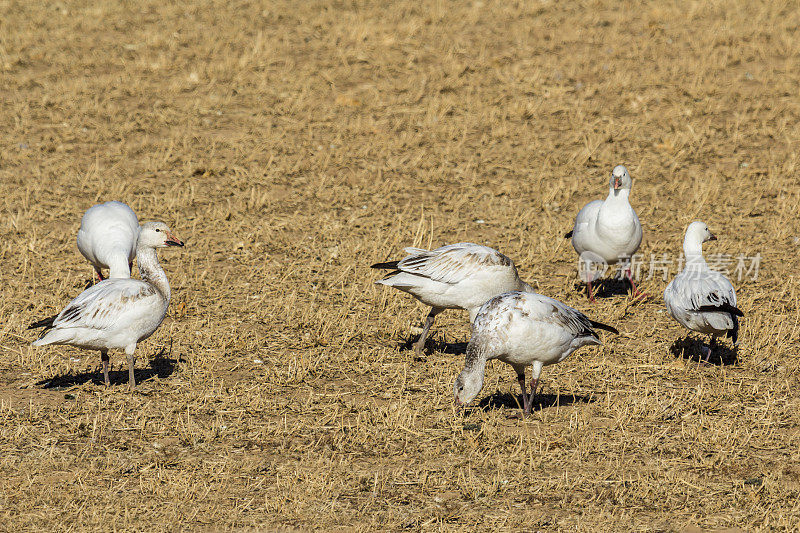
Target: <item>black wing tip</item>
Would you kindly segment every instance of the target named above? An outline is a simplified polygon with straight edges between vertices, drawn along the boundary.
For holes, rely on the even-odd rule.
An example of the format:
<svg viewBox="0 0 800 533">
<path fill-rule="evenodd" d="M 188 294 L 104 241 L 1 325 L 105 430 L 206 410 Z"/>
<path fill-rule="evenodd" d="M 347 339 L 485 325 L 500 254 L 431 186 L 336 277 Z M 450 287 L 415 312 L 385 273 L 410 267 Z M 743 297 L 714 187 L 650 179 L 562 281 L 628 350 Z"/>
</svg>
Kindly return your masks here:
<svg viewBox="0 0 800 533">
<path fill-rule="evenodd" d="M 734 316 L 744 317 L 744 313 L 736 307 L 726 303 L 718 306 L 710 305 L 699 306 L 698 311 L 705 312 L 725 312 L 729 313 Z"/>
<path fill-rule="evenodd" d="M 399 261 L 391 261 L 387 262 L 381 262 L 373 264 L 370 268 L 375 269 L 398 269 L 398 265 Z"/>
<path fill-rule="evenodd" d="M 28 330 L 43 327 L 48 329 L 53 327 L 54 322 L 58 315 L 56 315 L 40 320 L 31 324 L 27 327 Z"/>
<path fill-rule="evenodd" d="M 609 325 L 604 324 L 596 321 L 590 320 L 590 324 L 591 324 L 593 328 L 595 328 L 611 332 L 618 335 L 619 331 L 615 328 Z"/>
<path fill-rule="evenodd" d="M 574 229 L 570 231 L 564 235 L 564 238 L 572 238 Z"/>
</svg>

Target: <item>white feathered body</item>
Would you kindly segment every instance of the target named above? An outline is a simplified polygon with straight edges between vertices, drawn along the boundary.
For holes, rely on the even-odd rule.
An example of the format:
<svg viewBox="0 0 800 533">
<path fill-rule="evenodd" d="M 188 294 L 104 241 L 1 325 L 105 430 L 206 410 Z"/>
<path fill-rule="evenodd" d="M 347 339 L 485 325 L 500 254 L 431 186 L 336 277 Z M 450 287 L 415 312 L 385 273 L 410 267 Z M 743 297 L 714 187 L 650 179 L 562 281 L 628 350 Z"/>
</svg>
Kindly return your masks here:
<svg viewBox="0 0 800 533">
<path fill-rule="evenodd" d="M 530 286 L 520 279 L 513 261 L 492 248 L 471 243 L 459 243 L 440 247 L 432 251 L 416 248 L 406 248 L 405 252 L 409 255 L 397 263 L 397 272 L 375 283 L 396 288 L 412 295 L 425 304 L 435 308 L 446 309 L 462 309 L 469 310 L 471 322 L 481 306 L 489 299 L 505 292 L 517 290 L 532 290 Z"/>
<path fill-rule="evenodd" d="M 535 392 L 543 367 L 562 361 L 582 346 L 601 344 L 595 328 L 617 332 L 613 327 L 593 321 L 580 312 L 556 300 L 533 292 L 513 291 L 494 297 L 481 307 L 472 325 L 472 335 L 466 351 L 464 368 L 454 383 L 455 402 L 465 405 L 472 401 L 482 389 L 487 360 L 498 359 L 513 367 L 523 390 L 525 411 L 530 412 L 530 397 L 526 394 L 525 379 L 526 367 L 532 366 L 531 395 Z"/>
<path fill-rule="evenodd" d="M 612 191 L 606 200 L 594 200 L 582 208 L 576 217 L 572 237 L 572 245 L 580 257 L 587 258 L 593 263 L 604 262 L 609 265 L 617 264 L 621 258 L 629 258 L 639 249 L 643 236 L 641 224 L 636 213 L 628 202 L 627 192 L 616 197 Z"/>
<path fill-rule="evenodd" d="M 668 311 L 673 318 L 685 327 L 696 332 L 718 336 L 738 328 L 738 319 L 729 312 L 722 312 L 700 311 L 700 307 L 705 306 L 717 307 L 726 303 L 735 308 L 737 303 L 736 295 L 732 284 L 722 273 L 709 269 L 704 261 L 700 264 L 688 266 L 669 283 L 664 294 L 665 303 Z"/>
<path fill-rule="evenodd" d="M 90 207 L 83 216 L 77 238 L 77 245 L 80 252 L 98 271 L 103 268 L 109 269 L 109 278 L 130 278 L 130 264 L 136 256 L 137 241 L 140 229 L 138 218 L 131 208 L 122 202 L 110 201 Z"/>
<path fill-rule="evenodd" d="M 515 291 L 495 297 L 482 306 L 473 324 L 471 342 L 479 344 L 488 355 L 487 359 L 497 359 L 517 367 L 533 365 L 540 367 L 558 363 L 582 346 L 600 344 L 589 319 L 578 311 L 557 300 L 532 292 Z"/>
<path fill-rule="evenodd" d="M 108 279 L 94 285 L 73 299 L 55 319 L 52 326 L 41 338 L 33 342 L 34 345 L 67 344 L 88 349 L 104 350 L 129 348 L 153 334 L 165 317 L 169 301 L 154 286 L 143 281 L 132 279 Z"/>
</svg>

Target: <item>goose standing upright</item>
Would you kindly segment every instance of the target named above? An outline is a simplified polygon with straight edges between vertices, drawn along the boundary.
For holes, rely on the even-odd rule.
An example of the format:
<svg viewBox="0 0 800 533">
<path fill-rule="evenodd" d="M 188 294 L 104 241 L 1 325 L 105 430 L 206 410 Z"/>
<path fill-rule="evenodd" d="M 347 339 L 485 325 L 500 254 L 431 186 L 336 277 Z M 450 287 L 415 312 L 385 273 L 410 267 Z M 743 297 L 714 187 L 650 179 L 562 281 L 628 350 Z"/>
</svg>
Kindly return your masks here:
<svg viewBox="0 0 800 533">
<path fill-rule="evenodd" d="M 664 293 L 664 299 L 668 311 L 675 320 L 690 330 L 711 336 L 709 347 L 703 347 L 708 362 L 717 336 L 724 335 L 730 337 L 735 345 L 738 343 L 739 317 L 744 316 L 742 311 L 736 307 L 737 303 L 734 287 L 722 273 L 710 269 L 702 254 L 702 243 L 717 239 L 703 222 L 694 221 L 687 228 L 683 244 L 686 266 L 669 284 Z"/>
<path fill-rule="evenodd" d="M 613 265 L 624 259 L 630 260 L 640 246 L 643 234 L 641 224 L 636 213 L 628 202 L 632 186 L 632 180 L 625 166 L 619 165 L 612 170 L 608 197 L 604 200 L 594 200 L 582 208 L 576 217 L 573 230 L 566 234 L 564 238 L 570 238 L 573 246 L 587 272 L 587 287 L 589 300 L 594 301 L 592 290 L 592 266 L 596 264 Z M 634 298 L 641 295 L 636 286 L 632 277 L 629 264 L 625 274 L 632 287 Z"/>
<path fill-rule="evenodd" d="M 101 269 L 105 268 L 109 269 L 109 278 L 130 278 L 131 263 L 136 256 L 136 245 L 140 228 L 137 216 L 129 206 L 119 201 L 110 201 L 100 204 L 94 205 L 86 211 L 81 220 L 81 224 L 77 237 L 77 246 L 82 255 L 93 265 L 98 281 L 104 280 Z"/>
<path fill-rule="evenodd" d="M 522 393 L 525 415 L 530 413 L 542 368 L 563 360 L 580 347 L 588 345 L 601 344 L 595 328 L 618 333 L 613 327 L 591 320 L 582 313 L 557 300 L 532 292 L 514 291 L 497 296 L 485 303 L 478 312 L 472 327 L 472 335 L 467 348 L 464 368 L 454 383 L 455 402 L 459 405 L 466 405 L 475 398 L 483 385 L 487 360 L 498 359 L 514 367 Z M 525 370 L 527 366 L 533 366 L 530 395 L 526 393 Z"/>
<path fill-rule="evenodd" d="M 176 238 L 163 222 L 148 222 L 141 226 L 136 249 L 136 259 L 143 280 L 117 278 L 104 280 L 85 290 L 68 304 L 58 315 L 35 322 L 28 328 L 45 327 L 44 334 L 33 345 L 63 344 L 100 351 L 105 384 L 110 385 L 108 370 L 109 364 L 108 349 L 121 349 L 125 351 L 129 366 L 129 386 L 135 388 L 134 366 L 135 362 L 134 355 L 137 343 L 151 336 L 162 322 L 166 314 L 171 296 L 170 287 L 165 273 L 158 260 L 156 249 L 171 246 L 184 246 L 183 242 Z"/>
<path fill-rule="evenodd" d="M 517 290 L 532 291 L 531 286 L 521 280 L 513 261 L 493 248 L 471 243 L 457 243 L 430 250 L 409 247 L 404 250 L 409 255 L 401 260 L 373 264 L 371 268 L 394 270 L 384 278 L 374 283 L 392 287 L 408 293 L 431 308 L 418 341 L 414 345 L 415 352 L 420 355 L 425 346 L 425 342 L 436 315 L 446 309 L 463 309 L 468 311 L 470 322 L 474 320 L 479 309 L 489 299 L 505 292 Z"/>
</svg>

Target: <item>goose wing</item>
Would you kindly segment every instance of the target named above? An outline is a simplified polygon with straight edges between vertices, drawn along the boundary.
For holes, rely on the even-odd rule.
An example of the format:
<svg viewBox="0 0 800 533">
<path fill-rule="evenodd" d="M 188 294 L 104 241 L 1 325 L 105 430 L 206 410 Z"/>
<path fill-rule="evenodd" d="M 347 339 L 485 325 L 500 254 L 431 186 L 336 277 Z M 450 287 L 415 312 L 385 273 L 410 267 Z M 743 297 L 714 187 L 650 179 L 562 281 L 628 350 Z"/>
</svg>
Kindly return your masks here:
<svg viewBox="0 0 800 533">
<path fill-rule="evenodd" d="M 499 267 L 513 267 L 513 262 L 506 256 L 491 248 L 471 243 L 459 243 L 441 247 L 431 251 L 414 248 L 404 249 L 409 255 L 397 263 L 397 270 L 424 277 L 444 283 L 455 284 L 477 274 L 485 273 L 488 268 Z"/>
<path fill-rule="evenodd" d="M 131 320 L 151 304 L 157 296 L 157 290 L 151 285 L 142 281 L 133 279 L 115 279 L 103 281 L 87 289 L 70 302 L 53 321 L 51 327 L 59 329 L 70 328 L 85 328 L 103 330 L 124 324 L 127 320 Z"/>
</svg>

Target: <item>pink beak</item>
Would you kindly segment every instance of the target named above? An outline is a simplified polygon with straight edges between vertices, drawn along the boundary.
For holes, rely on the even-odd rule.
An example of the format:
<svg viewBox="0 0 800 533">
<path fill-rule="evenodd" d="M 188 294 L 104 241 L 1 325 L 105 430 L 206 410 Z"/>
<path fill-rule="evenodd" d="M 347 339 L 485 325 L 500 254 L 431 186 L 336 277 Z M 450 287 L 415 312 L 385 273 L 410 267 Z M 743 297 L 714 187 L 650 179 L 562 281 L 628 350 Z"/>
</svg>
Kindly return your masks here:
<svg viewBox="0 0 800 533">
<path fill-rule="evenodd" d="M 185 243 L 176 237 L 170 232 L 167 233 L 167 238 L 165 242 L 166 246 L 174 246 L 183 247 Z"/>
<path fill-rule="evenodd" d="M 456 397 L 454 400 L 454 405 L 456 409 L 457 412 L 461 412 L 464 408 L 464 404 Z"/>
<path fill-rule="evenodd" d="M 616 177 L 615 176 L 614 183 L 614 189 L 617 190 L 621 187 L 622 184 L 621 179 L 622 178 Z"/>
</svg>

